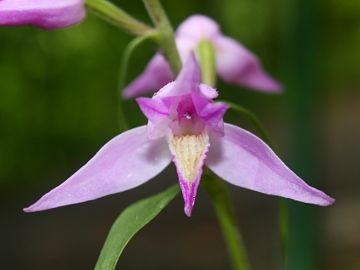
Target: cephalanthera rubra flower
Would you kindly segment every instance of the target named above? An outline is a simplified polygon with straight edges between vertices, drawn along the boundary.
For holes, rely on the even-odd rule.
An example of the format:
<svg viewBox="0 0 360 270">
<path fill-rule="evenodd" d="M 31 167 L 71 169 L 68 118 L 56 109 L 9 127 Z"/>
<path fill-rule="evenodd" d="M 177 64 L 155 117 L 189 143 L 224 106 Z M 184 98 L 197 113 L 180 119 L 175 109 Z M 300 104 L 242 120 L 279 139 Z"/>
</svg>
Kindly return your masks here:
<svg viewBox="0 0 360 270">
<path fill-rule="evenodd" d="M 303 202 L 325 206 L 335 201 L 321 191 L 309 186 L 287 167 L 263 141 L 251 133 L 236 126 L 223 122 L 223 116 L 227 109 L 225 104 L 212 101 L 218 96 L 216 90 L 204 84 L 200 84 L 200 70 L 195 58 L 192 54 L 185 64 L 176 81 L 168 84 L 159 91 L 151 98 L 138 98 L 137 101 L 142 111 L 148 119 L 148 125 L 135 128 L 118 135 L 109 142 L 86 164 L 66 181 L 42 197 L 35 203 L 24 210 L 28 212 L 38 211 L 95 199 L 111 194 L 127 190 L 143 184 L 161 172 L 172 160 L 175 164 L 185 204 L 184 208 L 186 215 L 190 216 L 193 208 L 204 165 L 224 180 L 234 185 L 267 194 L 280 196 Z"/>
<path fill-rule="evenodd" d="M 211 42 L 214 48 L 216 64 L 216 70 L 218 74 L 223 80 L 234 84 L 251 88 L 261 91 L 272 93 L 281 91 L 281 85 L 263 70 L 259 61 L 256 56 L 241 44 L 235 40 L 222 34 L 218 24 L 210 18 L 202 15 L 193 15 L 184 21 L 178 28 L 176 32 L 176 43 L 180 56 L 183 61 L 188 58 L 191 53 L 195 52 L 200 42 L 204 40 Z M 153 92 L 159 89 L 174 79 L 169 65 L 164 57 L 158 52 L 150 61 L 143 73 L 139 76 L 124 89 L 123 96 L 129 98 L 141 95 L 148 92 Z"/>
</svg>

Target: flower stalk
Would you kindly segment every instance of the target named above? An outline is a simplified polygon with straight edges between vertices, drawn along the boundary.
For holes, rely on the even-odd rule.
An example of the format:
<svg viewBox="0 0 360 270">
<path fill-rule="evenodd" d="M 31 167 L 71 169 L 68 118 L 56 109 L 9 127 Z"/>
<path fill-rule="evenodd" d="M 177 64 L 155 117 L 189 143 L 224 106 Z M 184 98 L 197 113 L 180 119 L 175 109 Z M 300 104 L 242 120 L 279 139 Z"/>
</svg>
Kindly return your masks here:
<svg viewBox="0 0 360 270">
<path fill-rule="evenodd" d="M 161 5 L 159 0 L 143 0 L 145 6 L 156 28 L 161 34 L 158 39 L 158 41 L 160 48 L 167 59 L 171 67 L 173 74 L 176 75 L 178 74 L 182 66 L 181 61 L 176 45 L 174 37 L 173 29 L 165 12 Z"/>
<path fill-rule="evenodd" d="M 288 207 L 285 200 L 283 198 L 279 198 L 278 207 L 278 219 L 280 242 L 281 248 L 282 264 L 285 270 L 287 264 L 289 235 L 289 218 Z M 273 143 L 264 127 L 261 122 L 256 116 L 256 115 L 249 110 L 241 106 L 231 102 L 227 101 L 221 101 L 228 105 L 230 109 L 232 109 L 238 113 L 246 117 L 253 124 L 259 135 L 276 153 L 277 151 Z"/>
<path fill-rule="evenodd" d="M 227 186 L 215 176 L 208 171 L 202 182 L 202 185 L 206 190 L 210 197 L 227 246 L 232 263 L 235 270 L 246 270 L 250 269 L 248 264 L 247 257 L 242 237 L 238 229 L 235 213 Z M 215 67 L 216 68 L 214 49 L 212 43 L 206 40 L 204 40 L 199 43 L 197 50 L 200 66 L 201 68 L 202 82 L 214 87 L 216 83 Z"/>
<path fill-rule="evenodd" d="M 245 249 L 242 237 L 238 229 L 234 211 L 233 207 L 226 184 L 222 181 L 219 181 L 218 179 L 207 174 L 204 178 L 202 182 L 202 186 L 206 189 L 212 201 L 215 212 L 224 236 L 228 249 L 232 262 L 233 266 L 235 270 L 246 270 L 250 269 L 248 263 Z"/>
<path fill-rule="evenodd" d="M 199 44 L 197 49 L 199 60 L 200 58 L 200 62 L 202 77 L 202 82 L 211 86 L 215 86 L 216 82 L 215 58 L 215 54 L 213 45 L 210 41 L 206 40 L 202 40 Z"/>
<path fill-rule="evenodd" d="M 119 76 L 119 89 L 118 94 L 119 92 L 118 107 L 118 117 L 119 129 L 122 133 L 129 128 L 128 122 L 125 115 L 123 107 L 124 106 L 124 102 L 121 95 L 125 83 L 129 65 L 130 59 L 136 49 L 142 44 L 148 40 L 153 39 L 154 41 L 159 33 L 155 30 L 149 33 L 139 36 L 135 37 L 126 47 L 121 61 Z"/>
<path fill-rule="evenodd" d="M 226 103 L 229 107 L 229 108 L 233 110 L 237 113 L 244 116 L 245 117 L 252 123 L 256 130 L 259 136 L 275 151 L 277 151 L 276 150 L 272 141 L 265 128 L 255 114 L 246 108 L 232 102 L 226 100 L 222 100 L 220 101 Z"/>
<path fill-rule="evenodd" d="M 85 4 L 87 8 L 103 19 L 116 26 L 121 28 L 127 32 L 136 35 L 144 35 L 155 30 L 150 26 L 149 26 L 133 17 L 123 10 L 117 6 L 108 1 L 104 0 L 85 0 Z"/>
</svg>

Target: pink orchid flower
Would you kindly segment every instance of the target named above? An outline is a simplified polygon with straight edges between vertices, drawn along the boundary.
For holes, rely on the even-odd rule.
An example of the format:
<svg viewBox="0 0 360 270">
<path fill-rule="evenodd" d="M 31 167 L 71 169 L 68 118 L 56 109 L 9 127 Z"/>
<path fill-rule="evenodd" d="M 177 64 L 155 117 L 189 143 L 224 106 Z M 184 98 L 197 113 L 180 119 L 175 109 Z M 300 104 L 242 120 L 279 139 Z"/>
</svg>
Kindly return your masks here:
<svg viewBox="0 0 360 270">
<path fill-rule="evenodd" d="M 47 29 L 62 28 L 78 23 L 85 17 L 85 10 L 83 0 L 0 0 L 0 25 L 6 26 L 25 25 L 32 25 Z"/>
<path fill-rule="evenodd" d="M 151 98 L 138 98 L 137 101 L 142 111 L 148 119 L 148 126 L 141 126 L 122 133 L 109 142 L 86 164 L 66 181 L 39 199 L 36 203 L 25 209 L 26 212 L 38 211 L 91 200 L 111 194 L 127 190 L 143 184 L 161 172 L 172 160 L 175 164 L 185 204 L 184 211 L 190 217 L 193 208 L 204 165 L 224 180 L 234 185 L 267 194 L 280 196 L 303 202 L 325 206 L 335 201 L 321 191 L 309 186 L 287 167 L 263 141 L 249 132 L 231 124 L 223 123 L 223 117 L 228 105 L 212 101 L 218 96 L 216 90 L 204 84 L 200 84 L 200 69 L 193 55 L 185 64 L 176 81 L 169 83 L 159 91 Z"/>
<path fill-rule="evenodd" d="M 178 28 L 176 32 L 176 43 L 182 61 L 188 58 L 189 54 L 195 52 L 199 43 L 203 40 L 210 41 L 214 46 L 217 73 L 224 81 L 238 85 L 256 89 L 265 92 L 280 92 L 282 87 L 278 82 L 273 79 L 263 70 L 257 57 L 237 41 L 222 34 L 217 23 L 210 18 L 202 15 L 193 15 L 184 21 Z M 150 61 L 142 74 L 138 77 L 124 89 L 123 94 L 124 98 L 130 98 L 159 89 L 174 79 L 169 65 L 161 53 L 157 53 Z"/>
</svg>

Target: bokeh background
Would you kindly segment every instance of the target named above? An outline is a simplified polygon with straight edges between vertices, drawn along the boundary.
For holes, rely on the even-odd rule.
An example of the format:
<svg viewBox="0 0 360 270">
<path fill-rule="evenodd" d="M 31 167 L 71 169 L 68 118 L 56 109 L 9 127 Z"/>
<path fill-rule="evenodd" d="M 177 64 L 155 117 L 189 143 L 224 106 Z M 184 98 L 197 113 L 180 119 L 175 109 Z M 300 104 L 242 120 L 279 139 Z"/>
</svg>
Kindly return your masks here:
<svg viewBox="0 0 360 270">
<path fill-rule="evenodd" d="M 151 195 L 176 182 L 175 169 L 171 166 L 157 178 L 136 189 L 92 202 L 31 214 L 22 213 L 22 209 L 68 177 L 91 157 L 106 142 L 118 133 L 117 111 L 119 91 L 119 64 L 125 47 L 132 37 L 88 13 L 87 19 L 80 25 L 63 30 L 46 31 L 30 27 L 0 28 L 0 269 L 92 269 L 112 223 L 125 207 L 143 197 Z M 266 69 L 283 83 L 286 91 L 283 95 L 267 95 L 227 85 L 220 81 L 218 85 L 221 99 L 232 100 L 254 111 L 264 123 L 286 163 L 310 183 L 336 198 L 337 202 L 331 207 L 321 208 L 288 201 L 290 215 L 289 270 L 326 269 L 360 269 L 360 163 L 360 1 L 311 0 L 230 0 L 184 1 L 163 0 L 164 5 L 175 27 L 190 14 L 201 13 L 211 16 L 221 24 L 223 32 L 238 39 L 260 57 Z M 201 190 L 191 220 L 182 213 L 182 201 L 179 196 L 163 213 L 132 240 L 119 261 L 118 269 L 230 269 L 226 249 L 207 194 Z M 279 249 L 277 219 L 277 198 L 230 186 L 236 208 L 237 216 L 253 269 L 278 269 Z M 137 50 L 131 61 L 127 79 L 129 81 L 142 70 L 156 48 L 153 44 L 147 44 Z M 141 1 L 113 1 L 135 16 L 150 23 Z M 124 106 L 129 123 L 133 126 L 146 123 L 134 101 L 127 101 Z M 226 119 L 251 130 L 251 125 L 230 111 Z"/>
</svg>

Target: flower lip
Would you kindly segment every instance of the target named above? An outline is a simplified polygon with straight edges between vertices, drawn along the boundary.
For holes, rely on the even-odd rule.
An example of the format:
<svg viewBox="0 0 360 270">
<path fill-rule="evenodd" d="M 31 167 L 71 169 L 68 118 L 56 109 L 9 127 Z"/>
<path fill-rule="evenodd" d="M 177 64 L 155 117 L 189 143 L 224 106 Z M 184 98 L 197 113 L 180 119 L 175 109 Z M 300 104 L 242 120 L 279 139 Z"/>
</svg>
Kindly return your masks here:
<svg viewBox="0 0 360 270">
<path fill-rule="evenodd" d="M 171 135 L 168 139 L 169 147 L 173 157 L 173 162 L 175 163 L 185 204 L 184 209 L 185 214 L 190 217 L 195 201 L 197 191 L 200 181 L 202 173 L 202 169 L 205 161 L 210 144 L 209 143 L 209 136 L 205 133 L 197 135 L 173 136 Z"/>
</svg>

